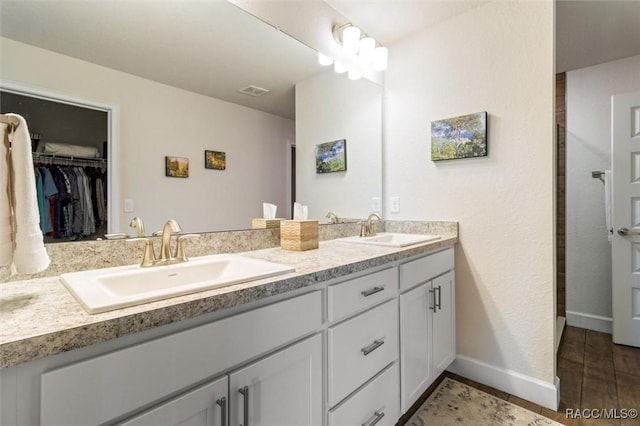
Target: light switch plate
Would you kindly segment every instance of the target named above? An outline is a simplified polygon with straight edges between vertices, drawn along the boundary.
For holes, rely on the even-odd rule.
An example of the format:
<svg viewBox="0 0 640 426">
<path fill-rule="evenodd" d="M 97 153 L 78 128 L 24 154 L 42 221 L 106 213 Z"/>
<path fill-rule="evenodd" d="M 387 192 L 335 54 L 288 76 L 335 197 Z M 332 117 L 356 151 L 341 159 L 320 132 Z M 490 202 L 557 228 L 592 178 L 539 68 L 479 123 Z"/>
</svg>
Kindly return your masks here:
<svg viewBox="0 0 640 426">
<path fill-rule="evenodd" d="M 134 203 L 132 199 L 124 199 L 124 212 L 129 213 L 134 211 Z"/>
<path fill-rule="evenodd" d="M 380 213 L 381 211 L 381 198 L 379 197 L 373 197 L 372 200 L 372 211 L 375 212 Z"/>
<path fill-rule="evenodd" d="M 394 213 L 399 213 L 400 211 L 400 200 L 398 196 L 393 196 L 395 197 L 391 197 L 391 212 Z"/>
</svg>

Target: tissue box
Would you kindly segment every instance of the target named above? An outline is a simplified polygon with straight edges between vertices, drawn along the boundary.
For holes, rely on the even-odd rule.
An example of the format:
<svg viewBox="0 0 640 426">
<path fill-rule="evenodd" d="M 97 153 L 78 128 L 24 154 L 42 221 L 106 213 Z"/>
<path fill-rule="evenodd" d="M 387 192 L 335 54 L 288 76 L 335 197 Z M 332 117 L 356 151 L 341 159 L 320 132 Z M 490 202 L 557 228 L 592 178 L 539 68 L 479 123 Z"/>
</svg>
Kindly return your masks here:
<svg viewBox="0 0 640 426">
<path fill-rule="evenodd" d="M 287 250 L 301 251 L 314 249 L 318 248 L 318 237 L 319 233 L 317 220 L 283 220 L 280 226 L 281 244 L 281 248 Z"/>
<path fill-rule="evenodd" d="M 258 218 L 252 218 L 252 229 L 280 228 L 280 222 L 284 220 L 283 218 L 268 219 Z"/>
</svg>

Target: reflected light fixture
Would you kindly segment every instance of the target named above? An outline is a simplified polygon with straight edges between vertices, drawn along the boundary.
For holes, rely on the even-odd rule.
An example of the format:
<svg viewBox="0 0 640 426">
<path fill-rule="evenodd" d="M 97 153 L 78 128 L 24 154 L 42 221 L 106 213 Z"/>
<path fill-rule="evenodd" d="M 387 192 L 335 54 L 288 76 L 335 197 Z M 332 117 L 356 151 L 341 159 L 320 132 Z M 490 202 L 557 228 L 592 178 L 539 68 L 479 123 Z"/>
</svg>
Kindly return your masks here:
<svg viewBox="0 0 640 426">
<path fill-rule="evenodd" d="M 388 48 L 379 45 L 374 38 L 362 33 L 360 29 L 350 23 L 340 26 L 334 26 L 333 31 L 334 38 L 342 47 L 344 55 L 339 62 L 331 57 L 318 52 L 318 60 L 321 65 L 325 66 L 334 65 L 334 71 L 337 73 L 344 73 L 348 71 L 348 75 L 350 79 L 356 80 L 360 78 L 369 70 L 380 71 L 386 70 L 388 63 Z"/>
</svg>

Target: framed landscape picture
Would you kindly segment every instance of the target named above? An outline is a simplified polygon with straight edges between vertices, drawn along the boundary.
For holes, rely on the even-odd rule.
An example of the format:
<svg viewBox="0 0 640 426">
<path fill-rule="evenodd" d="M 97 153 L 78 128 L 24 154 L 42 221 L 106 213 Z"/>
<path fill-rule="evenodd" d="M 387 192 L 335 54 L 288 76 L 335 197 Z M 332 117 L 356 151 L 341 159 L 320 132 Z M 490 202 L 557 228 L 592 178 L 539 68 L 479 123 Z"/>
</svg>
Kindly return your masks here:
<svg viewBox="0 0 640 426">
<path fill-rule="evenodd" d="M 226 152 L 221 152 L 209 150 L 205 150 L 205 168 L 209 169 L 222 170 L 226 169 Z"/>
<path fill-rule="evenodd" d="M 346 171 L 347 167 L 346 158 L 346 139 L 342 139 L 334 141 L 318 144 L 317 143 L 315 152 L 316 164 L 316 171 L 318 174 L 334 172 Z"/>
<path fill-rule="evenodd" d="M 431 160 L 434 161 L 455 159 L 487 156 L 487 112 L 479 112 L 475 113 L 431 122 Z"/>
<path fill-rule="evenodd" d="M 188 178 L 189 174 L 189 159 L 184 157 L 165 156 L 165 172 L 167 177 L 171 177 Z"/>
</svg>

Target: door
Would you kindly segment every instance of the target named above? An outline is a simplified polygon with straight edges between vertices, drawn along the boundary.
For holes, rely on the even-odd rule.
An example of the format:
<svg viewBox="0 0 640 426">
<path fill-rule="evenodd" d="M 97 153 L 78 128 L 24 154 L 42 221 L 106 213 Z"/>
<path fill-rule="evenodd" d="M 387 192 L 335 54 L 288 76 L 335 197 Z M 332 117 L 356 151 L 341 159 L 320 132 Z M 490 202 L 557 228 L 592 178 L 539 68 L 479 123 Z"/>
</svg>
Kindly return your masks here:
<svg viewBox="0 0 640 426">
<path fill-rule="evenodd" d="M 314 336 L 260 360 L 229 375 L 230 409 L 230 426 L 320 426 L 322 422 L 322 339 L 320 333 Z"/>
<path fill-rule="evenodd" d="M 430 322 L 430 309 L 432 301 L 430 290 L 431 283 L 427 282 L 401 295 L 400 300 L 401 365 L 401 404 L 402 412 L 405 413 L 422 394 L 433 381 L 432 374 L 430 335 L 431 331 Z"/>
<path fill-rule="evenodd" d="M 433 378 L 438 377 L 451 363 L 455 357 L 455 299 L 454 272 L 452 271 L 436 278 L 432 282 L 432 290 L 434 291 L 435 303 L 435 310 L 432 309 L 433 361 Z"/>
<path fill-rule="evenodd" d="M 612 96 L 612 173 L 613 177 L 612 194 L 612 225 L 617 231 L 612 240 L 612 283 L 613 339 L 614 343 L 640 347 L 640 92 Z"/>
<path fill-rule="evenodd" d="M 227 426 L 227 378 L 226 376 L 211 382 L 168 401 L 118 425 L 122 426 L 155 426 L 159 425 L 192 426 Z"/>
</svg>

